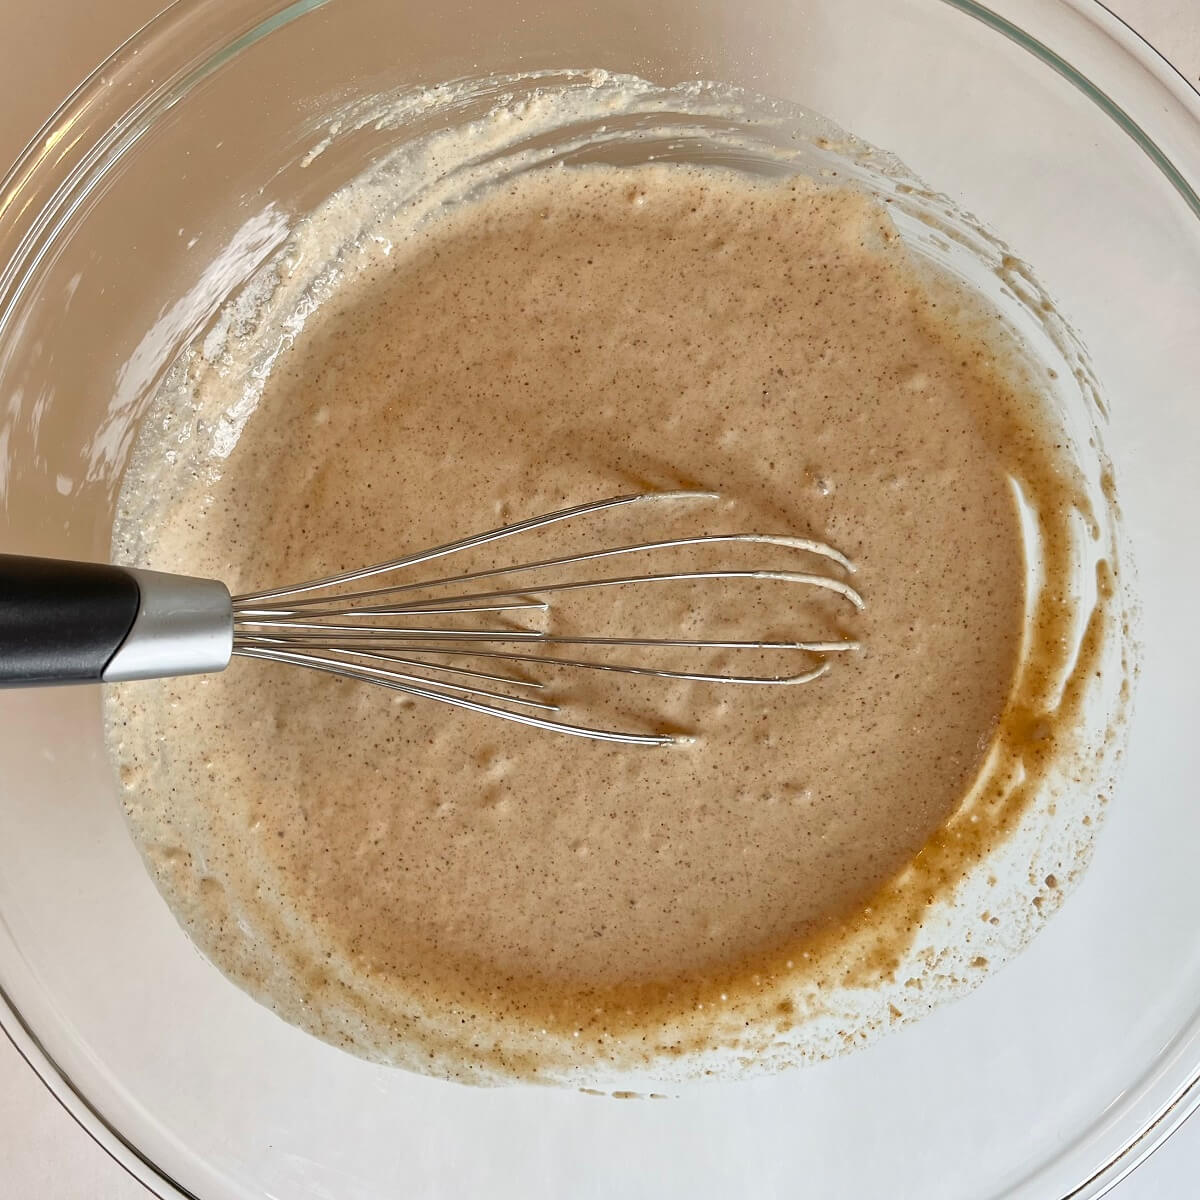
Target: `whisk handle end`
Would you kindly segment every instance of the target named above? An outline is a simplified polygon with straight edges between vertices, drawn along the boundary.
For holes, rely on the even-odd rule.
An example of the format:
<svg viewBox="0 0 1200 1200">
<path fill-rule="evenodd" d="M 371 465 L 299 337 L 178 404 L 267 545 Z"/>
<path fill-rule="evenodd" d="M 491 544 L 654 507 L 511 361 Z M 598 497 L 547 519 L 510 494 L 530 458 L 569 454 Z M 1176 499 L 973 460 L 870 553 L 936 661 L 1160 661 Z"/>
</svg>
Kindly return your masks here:
<svg viewBox="0 0 1200 1200">
<path fill-rule="evenodd" d="M 110 565 L 6 555 L 0 557 L 0 684 L 14 686 L 97 681 L 133 627 L 139 608 L 139 587 L 131 575 Z"/>
<path fill-rule="evenodd" d="M 232 603 L 227 589 L 220 582 L 106 565 L 0 554 L 0 687 L 115 681 L 220 670 L 228 664 L 232 648 Z"/>
</svg>

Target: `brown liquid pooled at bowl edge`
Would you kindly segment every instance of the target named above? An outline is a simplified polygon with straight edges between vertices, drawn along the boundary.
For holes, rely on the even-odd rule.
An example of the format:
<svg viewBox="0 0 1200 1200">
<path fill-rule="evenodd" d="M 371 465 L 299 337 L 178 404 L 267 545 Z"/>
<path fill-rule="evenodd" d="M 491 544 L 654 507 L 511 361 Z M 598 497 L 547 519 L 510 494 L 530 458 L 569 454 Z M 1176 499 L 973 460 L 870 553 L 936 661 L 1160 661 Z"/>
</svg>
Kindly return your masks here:
<svg viewBox="0 0 1200 1200">
<path fill-rule="evenodd" d="M 849 920 L 932 839 L 971 788 L 1015 682 L 1023 616 L 1023 544 L 1009 478 L 1052 505 L 1062 481 L 1032 399 L 1007 383 L 990 347 L 932 293 L 878 205 L 853 191 L 678 168 L 539 171 L 450 211 L 340 286 L 281 359 L 217 480 L 172 502 L 155 546 L 153 566 L 223 577 L 235 591 L 326 574 L 581 501 L 634 490 L 702 486 L 724 501 L 686 512 L 686 530 L 803 533 L 827 539 L 856 560 L 865 614 L 795 589 L 749 591 L 721 610 L 730 636 L 852 633 L 865 647 L 805 688 L 739 688 L 603 677 L 570 680 L 579 709 L 628 724 L 696 729 L 696 743 L 661 751 L 579 742 L 288 668 L 237 661 L 224 676 L 123 687 L 112 714 L 133 827 L 177 913 L 216 963 L 311 1029 L 373 1056 L 419 1064 L 417 1013 L 460 1012 L 552 1031 L 618 1025 L 689 1010 L 706 990 L 758 987 L 755 975 Z M 689 594 L 629 590 L 565 610 L 557 631 L 697 632 Z M 590 545 L 671 536 L 676 518 L 651 511 L 587 527 Z M 492 1033 L 458 1048 L 463 1061 L 536 1074 Z M 514 552 L 540 558 L 578 545 L 583 531 L 567 529 Z M 795 557 L 759 547 L 752 565 L 796 565 Z"/>
</svg>

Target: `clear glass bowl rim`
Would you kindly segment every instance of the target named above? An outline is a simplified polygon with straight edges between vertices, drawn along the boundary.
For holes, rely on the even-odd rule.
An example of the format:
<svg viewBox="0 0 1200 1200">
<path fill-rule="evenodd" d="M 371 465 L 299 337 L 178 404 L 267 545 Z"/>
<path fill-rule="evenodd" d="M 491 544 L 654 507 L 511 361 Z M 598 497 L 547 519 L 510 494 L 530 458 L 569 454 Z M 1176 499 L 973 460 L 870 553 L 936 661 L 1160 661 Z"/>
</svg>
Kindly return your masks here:
<svg viewBox="0 0 1200 1200">
<path fill-rule="evenodd" d="M 276 30 L 336 0 L 174 0 L 95 69 L 43 124 L 0 183 L 0 322 L 22 292 L 24 281 L 36 268 L 40 249 L 54 239 L 61 220 L 150 125 L 227 61 Z M 1029 52 L 1085 95 L 1132 139 L 1200 222 L 1200 90 L 1157 49 L 1099 0 L 1039 0 L 1044 9 L 1069 12 L 1103 34 L 1112 47 L 1104 67 L 1116 74 L 1137 72 L 1171 100 L 1152 117 L 1136 116 L 1114 98 L 1103 81 L 1081 71 L 1046 42 L 1001 13 L 972 0 L 930 0 L 957 10 Z M 127 1172 L 162 1199 L 202 1200 L 155 1164 L 91 1102 L 41 1043 L 38 1036 L 11 1001 L 0 980 L 0 1029 L 75 1122 Z M 1171 1096 L 1134 1136 L 1060 1200 L 1093 1200 L 1107 1193 L 1163 1144 L 1200 1105 L 1200 1062 L 1195 1063 Z M 1186 131 L 1187 141 L 1168 154 L 1154 133 L 1163 113 Z"/>
</svg>

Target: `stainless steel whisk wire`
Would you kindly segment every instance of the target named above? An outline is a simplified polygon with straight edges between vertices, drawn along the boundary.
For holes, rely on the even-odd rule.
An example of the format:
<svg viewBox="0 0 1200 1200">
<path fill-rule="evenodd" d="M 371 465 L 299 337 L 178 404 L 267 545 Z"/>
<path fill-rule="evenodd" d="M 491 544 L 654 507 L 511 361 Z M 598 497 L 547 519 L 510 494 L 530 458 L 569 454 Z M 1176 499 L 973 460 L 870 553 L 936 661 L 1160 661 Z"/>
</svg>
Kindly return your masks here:
<svg viewBox="0 0 1200 1200">
<path fill-rule="evenodd" d="M 562 509 L 368 567 L 233 597 L 233 655 L 307 668 L 550 731 L 624 744 L 662 746 L 683 740 L 678 735 L 611 730 L 554 718 L 560 706 L 538 695 L 547 685 L 525 676 L 531 668 L 602 671 L 684 681 L 747 685 L 794 685 L 815 681 L 830 669 L 826 660 L 800 672 L 766 675 L 661 668 L 632 662 L 615 662 L 528 652 L 569 647 L 647 651 L 662 648 L 834 655 L 859 649 L 853 639 L 776 641 L 692 638 L 568 636 L 495 624 L 481 628 L 442 621 L 429 626 L 423 620 L 549 609 L 548 596 L 608 588 L 704 581 L 761 580 L 816 588 L 835 595 L 859 611 L 865 605 L 859 592 L 839 578 L 810 571 L 733 569 L 630 574 L 485 590 L 406 600 L 406 596 L 520 575 L 697 546 L 752 544 L 802 551 L 853 573 L 853 563 L 833 547 L 816 539 L 749 533 L 715 534 L 650 541 L 329 595 L 331 589 L 407 570 L 557 524 L 628 506 L 718 499 L 712 491 L 673 491 L 624 495 Z M 456 666 L 437 660 L 458 659 Z"/>
</svg>

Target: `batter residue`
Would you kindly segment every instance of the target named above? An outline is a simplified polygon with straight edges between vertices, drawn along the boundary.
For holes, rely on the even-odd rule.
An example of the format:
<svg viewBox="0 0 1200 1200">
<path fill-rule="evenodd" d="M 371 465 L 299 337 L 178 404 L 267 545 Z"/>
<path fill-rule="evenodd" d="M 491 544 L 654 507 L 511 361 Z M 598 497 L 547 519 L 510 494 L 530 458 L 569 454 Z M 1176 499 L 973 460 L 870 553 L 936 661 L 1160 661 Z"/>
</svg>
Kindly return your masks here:
<svg viewBox="0 0 1200 1200">
<path fill-rule="evenodd" d="M 579 742 L 288 668 L 238 660 L 223 676 L 122 686 L 109 714 L 132 826 L 167 897 L 193 937 L 223 970 L 304 1027 L 368 1056 L 463 1078 L 587 1076 L 588 1063 L 640 1068 L 725 1042 L 746 1052 L 791 1036 L 789 1058 L 829 1052 L 829 1029 L 808 1044 L 795 1032 L 819 1017 L 822 982 L 894 973 L 915 920 L 947 879 L 921 875 L 922 861 L 956 878 L 955 858 L 930 847 L 980 779 L 1007 803 L 1035 771 L 1054 718 L 1021 707 L 1059 667 L 1053 619 L 1024 638 L 1027 565 L 1014 483 L 1038 510 L 1069 509 L 1075 488 L 1037 391 L 971 317 L 970 299 L 914 262 L 880 204 L 856 190 L 797 179 L 770 184 L 711 169 L 559 167 L 533 171 L 368 246 L 278 360 L 226 458 L 127 485 L 124 556 L 144 545 L 151 566 L 222 577 L 234 591 L 327 574 L 573 503 L 634 490 L 705 487 L 726 499 L 687 518 L 687 530 L 798 533 L 824 538 L 854 558 L 868 609 L 857 616 L 810 595 L 759 595 L 723 625 L 734 637 L 836 628 L 865 646 L 812 686 L 782 689 L 604 679 L 605 701 L 624 717 L 700 730 L 696 743 L 661 751 Z M 234 405 L 218 369 L 197 355 L 185 371 L 188 400 L 142 436 L 201 444 Z M 631 594 L 615 610 L 562 619 L 668 632 L 689 628 L 689 597 Z M 613 543 L 663 536 L 662 514 L 621 516 L 588 539 Z M 539 557 L 579 544 L 565 531 L 528 547 Z M 1042 533 L 1047 562 L 1067 551 L 1052 522 Z M 981 848 L 964 833 L 956 851 L 966 861 Z"/>
</svg>

